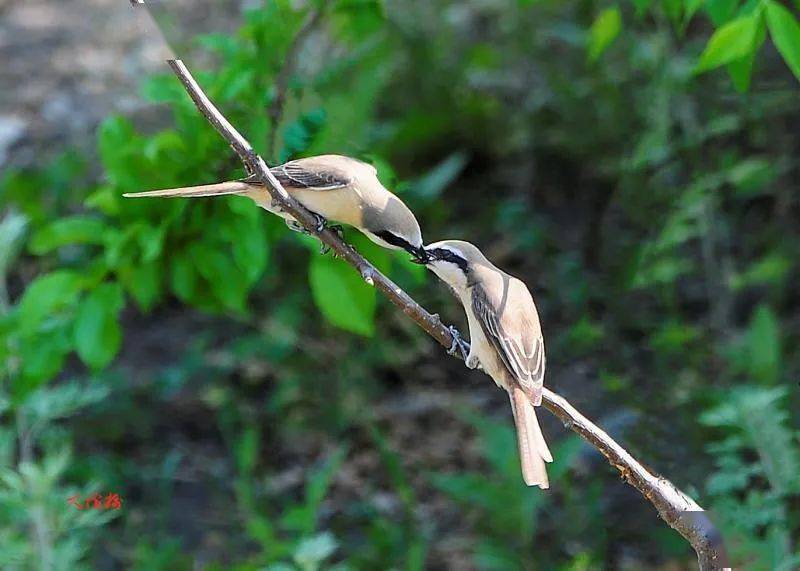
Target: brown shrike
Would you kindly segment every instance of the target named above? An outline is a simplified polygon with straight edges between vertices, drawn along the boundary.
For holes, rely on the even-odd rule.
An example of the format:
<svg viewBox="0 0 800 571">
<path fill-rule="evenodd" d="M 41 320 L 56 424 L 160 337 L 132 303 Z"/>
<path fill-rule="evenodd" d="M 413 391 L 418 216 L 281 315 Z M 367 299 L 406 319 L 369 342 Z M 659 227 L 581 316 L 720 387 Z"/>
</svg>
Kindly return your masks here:
<svg viewBox="0 0 800 571">
<path fill-rule="evenodd" d="M 468 368 L 480 367 L 493 378 L 496 384 L 506 390 L 509 396 L 516 427 L 523 479 L 528 486 L 536 485 L 543 489 L 550 487 L 544 462 L 552 462 L 552 457 L 539 426 L 534 407 L 541 404 L 545 364 L 544 343 L 536 306 L 528 289 L 523 282 L 507 274 L 492 264 L 477 247 L 467 242 L 455 240 L 446 240 L 426 246 L 426 265 L 451 288 L 463 304 L 468 320 L 471 348 L 465 358 Z"/>
<path fill-rule="evenodd" d="M 423 243 L 420 227 L 413 213 L 401 200 L 382 185 L 373 166 L 349 157 L 337 155 L 320 155 L 291 161 L 269 169 L 291 196 L 309 210 L 320 217 L 320 230 L 327 219 L 355 227 L 379 245 L 389 248 L 405 250 L 417 259 L 424 257 Z M 188 198 L 227 195 L 240 195 L 249 197 L 262 208 L 285 219 L 292 230 L 302 230 L 298 223 L 276 203 L 264 185 L 252 178 L 215 184 L 126 194 L 125 197 L 179 197 Z"/>
</svg>

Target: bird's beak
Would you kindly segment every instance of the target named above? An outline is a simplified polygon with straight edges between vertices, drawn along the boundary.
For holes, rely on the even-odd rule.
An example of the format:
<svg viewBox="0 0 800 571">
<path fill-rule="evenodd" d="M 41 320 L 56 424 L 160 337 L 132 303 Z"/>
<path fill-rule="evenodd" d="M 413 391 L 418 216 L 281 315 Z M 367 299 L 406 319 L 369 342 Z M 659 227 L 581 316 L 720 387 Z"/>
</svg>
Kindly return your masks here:
<svg viewBox="0 0 800 571">
<path fill-rule="evenodd" d="M 427 265 L 431 261 L 431 257 L 429 253 L 425 249 L 423 246 L 421 246 L 411 253 L 413 257 L 411 258 L 411 262 L 422 265 Z"/>
</svg>

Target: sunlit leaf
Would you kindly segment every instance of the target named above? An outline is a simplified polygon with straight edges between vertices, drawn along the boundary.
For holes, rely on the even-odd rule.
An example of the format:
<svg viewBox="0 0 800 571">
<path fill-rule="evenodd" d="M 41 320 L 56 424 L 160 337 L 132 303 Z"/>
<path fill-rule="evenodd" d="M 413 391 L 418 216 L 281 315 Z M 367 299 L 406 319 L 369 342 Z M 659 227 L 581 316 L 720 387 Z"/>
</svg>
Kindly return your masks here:
<svg viewBox="0 0 800 571">
<path fill-rule="evenodd" d="M 758 29 L 759 15 L 753 14 L 736 19 L 717 29 L 709 40 L 695 68 L 695 73 L 701 73 L 743 58 L 753 52 Z"/>
<path fill-rule="evenodd" d="M 588 57 L 590 61 L 596 61 L 617 37 L 621 30 L 622 21 L 620 11 L 618 7 L 614 6 L 603 10 L 594 21 L 589 32 Z"/>
<path fill-rule="evenodd" d="M 800 26 L 792 14 L 781 4 L 773 0 L 768 0 L 766 9 L 767 19 L 770 35 L 776 47 L 795 76 L 800 80 Z"/>
<path fill-rule="evenodd" d="M 354 269 L 342 261 L 328 256 L 313 256 L 309 269 L 309 278 L 313 297 L 318 307 L 329 322 L 341 328 L 361 335 L 370 336 L 374 333 L 374 317 L 376 305 L 376 293 L 374 288 L 365 283 Z"/>
<path fill-rule="evenodd" d="M 735 87 L 738 92 L 743 93 L 747 92 L 750 86 L 753 71 L 755 64 L 756 55 L 766 39 L 766 24 L 764 18 L 759 17 L 757 30 L 753 48 L 749 54 L 728 64 L 727 68 Z"/>
</svg>

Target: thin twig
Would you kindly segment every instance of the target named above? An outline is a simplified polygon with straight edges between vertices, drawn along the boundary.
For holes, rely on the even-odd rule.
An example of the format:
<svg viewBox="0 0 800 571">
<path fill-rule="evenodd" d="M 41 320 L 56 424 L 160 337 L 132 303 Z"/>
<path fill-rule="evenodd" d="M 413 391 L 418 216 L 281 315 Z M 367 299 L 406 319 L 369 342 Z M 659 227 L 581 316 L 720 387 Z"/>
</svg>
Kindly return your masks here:
<svg viewBox="0 0 800 571">
<path fill-rule="evenodd" d="M 665 478 L 653 474 L 601 429 L 580 413 L 564 398 L 545 388 L 543 394 L 543 404 L 569 428 L 578 434 L 605 456 L 611 465 L 620 471 L 624 479 L 653 504 L 661 517 L 690 543 L 697 553 L 701 571 L 729 569 L 728 560 L 720 534 L 699 505 Z M 291 197 L 275 178 L 261 157 L 256 154 L 249 143 L 225 118 L 207 97 L 180 60 L 169 60 L 169 65 L 182 83 L 200 111 L 228 142 L 244 164 L 250 174 L 260 179 L 270 191 L 273 199 L 303 226 L 358 271 L 364 280 L 373 285 L 409 317 L 444 347 L 450 348 L 454 341 L 451 332 L 436 315 L 432 315 L 329 229 L 317 230 L 317 218 Z"/>
</svg>

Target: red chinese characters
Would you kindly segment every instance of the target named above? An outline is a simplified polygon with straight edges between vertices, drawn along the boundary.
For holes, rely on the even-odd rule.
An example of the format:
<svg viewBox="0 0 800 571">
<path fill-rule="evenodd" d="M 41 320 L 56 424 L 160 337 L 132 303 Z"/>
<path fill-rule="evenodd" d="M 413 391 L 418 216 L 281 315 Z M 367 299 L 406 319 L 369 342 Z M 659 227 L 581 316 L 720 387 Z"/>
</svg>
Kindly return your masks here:
<svg viewBox="0 0 800 571">
<path fill-rule="evenodd" d="M 80 496 L 75 495 L 68 498 L 67 503 L 79 510 L 87 509 L 110 510 L 116 510 L 121 509 L 123 501 L 121 495 L 110 492 L 104 495 L 97 493 L 91 494 L 85 501 L 81 501 Z"/>
</svg>

